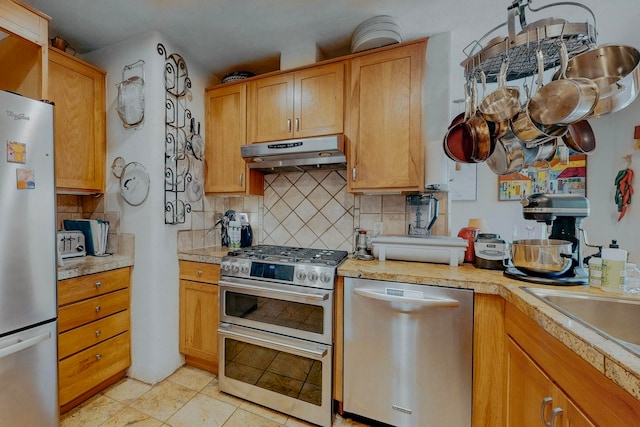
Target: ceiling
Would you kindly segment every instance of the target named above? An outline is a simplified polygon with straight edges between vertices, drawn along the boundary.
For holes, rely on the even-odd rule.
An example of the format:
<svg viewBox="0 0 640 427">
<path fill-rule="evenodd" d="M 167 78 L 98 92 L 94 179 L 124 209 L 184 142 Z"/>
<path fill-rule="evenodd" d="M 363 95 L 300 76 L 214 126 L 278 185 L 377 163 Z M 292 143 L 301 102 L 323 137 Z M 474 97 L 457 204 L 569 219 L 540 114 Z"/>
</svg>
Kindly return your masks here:
<svg viewBox="0 0 640 427">
<path fill-rule="evenodd" d="M 451 2 L 447 0 L 105 0 L 96 1 L 75 0 L 21 0 L 51 17 L 49 36 L 59 36 L 68 41 L 79 55 L 128 39 L 149 31 L 157 31 L 173 44 L 185 57 L 195 61 L 220 78 L 231 71 L 246 70 L 258 74 L 279 69 L 281 56 L 320 51 L 323 60 L 349 54 L 352 33 L 359 24 L 370 17 L 381 15 L 392 15 L 399 23 L 405 40 L 410 40 L 449 30 L 457 26 L 475 25 L 485 29 L 504 21 L 509 0 L 483 0 L 483 7 L 478 9 L 478 1 L 460 0 L 455 3 L 456 12 L 451 10 Z M 484 22 L 477 13 L 495 17 L 493 22 Z"/>
</svg>

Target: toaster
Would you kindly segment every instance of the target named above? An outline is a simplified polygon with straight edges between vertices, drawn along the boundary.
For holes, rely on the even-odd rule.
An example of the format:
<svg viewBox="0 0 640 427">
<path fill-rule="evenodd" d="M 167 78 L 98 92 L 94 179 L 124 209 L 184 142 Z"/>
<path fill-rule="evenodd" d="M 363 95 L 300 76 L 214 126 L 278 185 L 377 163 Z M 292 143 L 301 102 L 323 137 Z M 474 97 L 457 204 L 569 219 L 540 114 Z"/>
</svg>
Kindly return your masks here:
<svg viewBox="0 0 640 427">
<path fill-rule="evenodd" d="M 82 231 L 58 231 L 56 240 L 57 244 L 57 249 L 62 259 L 66 258 L 86 256 L 85 236 Z"/>
</svg>

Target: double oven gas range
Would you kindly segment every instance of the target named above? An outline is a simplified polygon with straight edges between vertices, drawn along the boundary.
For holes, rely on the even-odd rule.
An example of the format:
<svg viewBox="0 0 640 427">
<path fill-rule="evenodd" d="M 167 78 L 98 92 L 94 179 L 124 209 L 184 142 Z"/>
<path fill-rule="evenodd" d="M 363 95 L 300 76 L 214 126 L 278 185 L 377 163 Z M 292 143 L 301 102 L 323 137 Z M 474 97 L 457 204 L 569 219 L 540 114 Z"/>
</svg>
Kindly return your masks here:
<svg viewBox="0 0 640 427">
<path fill-rule="evenodd" d="M 282 246 L 260 245 L 232 251 L 221 260 L 220 294 L 219 355 L 219 387 L 222 391 L 322 426 L 330 426 L 332 421 L 332 384 L 334 284 L 337 267 L 347 258 L 347 251 L 302 248 Z"/>
</svg>

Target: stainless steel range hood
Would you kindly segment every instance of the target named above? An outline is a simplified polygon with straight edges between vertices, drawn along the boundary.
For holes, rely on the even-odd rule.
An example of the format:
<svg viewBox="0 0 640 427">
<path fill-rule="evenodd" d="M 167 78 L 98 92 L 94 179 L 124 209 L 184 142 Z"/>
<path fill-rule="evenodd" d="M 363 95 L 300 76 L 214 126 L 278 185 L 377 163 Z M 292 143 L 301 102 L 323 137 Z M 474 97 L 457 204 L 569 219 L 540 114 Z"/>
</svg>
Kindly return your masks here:
<svg viewBox="0 0 640 427">
<path fill-rule="evenodd" d="M 250 169 L 265 173 L 278 173 L 297 172 L 315 170 L 329 170 L 346 169 L 346 161 L 344 145 L 344 136 L 340 134 L 320 137 L 296 139 L 273 142 L 241 145 L 241 155 L 248 164 Z"/>
</svg>

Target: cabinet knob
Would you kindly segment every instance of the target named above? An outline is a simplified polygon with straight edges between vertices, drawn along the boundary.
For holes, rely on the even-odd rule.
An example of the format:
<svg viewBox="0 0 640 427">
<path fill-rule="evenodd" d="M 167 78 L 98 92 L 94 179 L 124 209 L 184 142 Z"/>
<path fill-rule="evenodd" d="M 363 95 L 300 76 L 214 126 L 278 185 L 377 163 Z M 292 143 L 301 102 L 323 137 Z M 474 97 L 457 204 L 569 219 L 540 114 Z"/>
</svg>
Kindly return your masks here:
<svg viewBox="0 0 640 427">
<path fill-rule="evenodd" d="M 97 281 L 95 284 L 95 286 L 98 290 L 102 285 L 102 282 L 101 281 Z"/>
<path fill-rule="evenodd" d="M 95 332 L 95 336 L 98 337 L 101 335 L 101 330 L 96 330 Z"/>
<path fill-rule="evenodd" d="M 356 167 L 352 168 L 352 181 L 356 182 L 356 168 L 354 168 Z"/>
<path fill-rule="evenodd" d="M 291 130 L 291 119 L 287 119 L 287 132 L 289 132 L 290 134 Z"/>
<path fill-rule="evenodd" d="M 96 360 L 101 360 L 103 356 L 101 355 L 103 354 L 96 354 L 95 356 Z"/>
<path fill-rule="evenodd" d="M 239 178 L 239 185 L 242 186 L 243 184 L 243 173 L 240 173 Z"/>
<path fill-rule="evenodd" d="M 295 121 L 295 130 L 296 132 L 299 131 L 299 118 L 296 118 Z"/>
<path fill-rule="evenodd" d="M 96 306 L 95 309 L 96 313 L 100 312 L 101 308 L 101 306 Z"/>
<path fill-rule="evenodd" d="M 540 412 L 540 416 L 541 420 L 545 425 L 550 426 L 551 426 L 551 421 L 546 421 L 545 416 L 545 410 L 547 406 L 548 405 L 552 403 L 553 399 L 550 397 L 546 397 L 541 401 Z"/>
<path fill-rule="evenodd" d="M 201 271 L 203 270 L 198 270 L 197 273 L 198 276 L 201 276 L 203 272 Z"/>
</svg>

